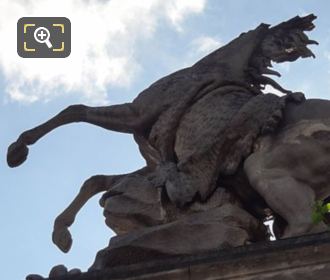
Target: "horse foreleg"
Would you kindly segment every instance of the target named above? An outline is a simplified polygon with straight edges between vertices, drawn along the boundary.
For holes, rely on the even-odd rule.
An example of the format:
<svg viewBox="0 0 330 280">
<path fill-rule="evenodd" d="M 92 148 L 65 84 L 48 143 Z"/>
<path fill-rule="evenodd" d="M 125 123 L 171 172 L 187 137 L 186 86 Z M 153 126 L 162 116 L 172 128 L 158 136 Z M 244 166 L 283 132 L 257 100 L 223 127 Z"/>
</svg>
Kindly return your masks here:
<svg viewBox="0 0 330 280">
<path fill-rule="evenodd" d="M 21 164 L 26 160 L 28 153 L 27 145 L 32 145 L 45 135 L 56 128 L 66 124 L 77 122 L 87 122 L 104 128 L 110 130 L 128 133 L 134 133 L 139 126 L 139 120 L 141 119 L 133 108 L 132 103 L 126 103 L 126 104 L 101 107 L 90 107 L 82 105 L 73 105 L 60 112 L 60 113 L 46 122 L 32 129 L 25 131 L 19 136 L 18 140 L 9 146 L 7 156 L 7 162 L 10 167 L 15 167 Z"/>
<path fill-rule="evenodd" d="M 127 175 L 119 175 L 109 176 L 101 175 L 97 175 L 90 178 L 84 182 L 78 194 L 66 209 L 55 219 L 53 232 L 52 237 L 53 242 L 64 252 L 68 252 L 70 250 L 72 243 L 72 238 L 70 233 L 68 229 L 73 223 L 78 212 L 90 198 L 99 193 L 104 192 L 108 190 L 114 185 L 122 178 Z"/>
</svg>

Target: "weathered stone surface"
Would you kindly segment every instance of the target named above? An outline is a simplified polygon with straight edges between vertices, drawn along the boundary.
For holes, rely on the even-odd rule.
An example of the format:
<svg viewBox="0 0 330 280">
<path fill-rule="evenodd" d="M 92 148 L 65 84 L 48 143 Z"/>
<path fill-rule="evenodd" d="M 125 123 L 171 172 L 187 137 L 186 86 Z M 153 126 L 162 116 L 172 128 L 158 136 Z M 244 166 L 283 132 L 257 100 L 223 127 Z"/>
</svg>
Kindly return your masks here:
<svg viewBox="0 0 330 280">
<path fill-rule="evenodd" d="M 317 119 L 310 117 L 310 113 L 305 109 L 312 105 L 320 104 L 319 100 L 309 100 L 295 106 L 295 112 L 304 118 L 295 122 L 291 122 L 282 123 L 282 127 L 277 131 L 276 136 L 260 137 L 256 146 L 253 152 L 244 162 L 244 170 L 252 187 L 260 193 L 270 207 L 274 211 L 287 221 L 287 225 L 281 238 L 297 236 L 309 233 L 313 233 L 325 231 L 328 227 L 322 222 L 316 225 L 313 223 L 311 214 L 316 201 L 322 201 L 330 195 L 329 181 L 330 183 L 330 175 L 327 171 L 330 167 L 330 145 L 326 138 L 322 137 L 315 139 L 313 135 L 325 135 L 330 132 L 330 123 L 329 118 Z M 323 101 L 329 105 L 330 101 Z"/>
<path fill-rule="evenodd" d="M 111 190 L 107 196 L 104 207 L 104 214 L 106 218 L 106 224 L 118 234 L 124 234 L 139 229 L 156 225 L 162 224 L 166 222 L 165 211 L 163 208 L 161 201 L 161 188 L 156 188 L 146 177 L 139 175 L 126 177 L 117 184 Z"/>
<path fill-rule="evenodd" d="M 69 270 L 68 273 L 70 275 L 77 275 L 82 273 L 80 269 L 76 268 Z"/>
<path fill-rule="evenodd" d="M 31 274 L 27 276 L 26 279 L 27 280 L 42 280 L 46 278 L 44 278 L 40 275 L 36 274 Z"/>
<path fill-rule="evenodd" d="M 224 248 L 241 246 L 251 241 L 254 237 L 251 233 L 259 231 L 260 224 L 255 218 L 237 206 L 230 204 L 224 204 L 223 206 L 199 213 L 188 215 L 174 222 L 133 231 L 127 234 L 117 236 L 112 238 L 110 242 L 109 247 L 99 252 L 91 269 L 103 269 L 118 265 L 138 263 L 141 259 L 166 258 L 170 256 L 183 255 L 191 255 L 209 251 L 216 248 L 220 250 Z"/>
<path fill-rule="evenodd" d="M 115 280 L 120 279 L 131 280 L 135 279 L 146 280 L 226 280 L 233 279 L 250 280 L 328 280 L 330 273 L 330 232 L 325 233 L 281 240 L 273 242 L 260 243 L 242 247 L 219 251 L 215 251 L 197 255 L 173 258 L 161 261 L 140 262 L 139 264 L 116 267 L 100 271 L 92 271 L 76 276 L 70 276 L 52 279 L 53 280 Z"/>
<path fill-rule="evenodd" d="M 63 276 L 67 274 L 68 273 L 68 269 L 63 265 L 56 265 L 58 266 L 54 266 L 51 270 L 49 274 L 49 278 L 51 278 Z"/>
<path fill-rule="evenodd" d="M 330 102 L 322 100 L 305 100 L 303 94 L 287 91 L 265 74 L 280 75 L 269 68 L 272 62 L 294 61 L 300 58 L 314 56 L 307 46 L 316 42 L 309 39 L 305 32 L 314 29 L 313 21 L 316 17 L 312 15 L 293 18 L 276 26 L 261 24 L 255 29 L 242 34 L 231 42 L 208 55 L 193 65 L 162 78 L 143 91 L 130 103 L 100 107 L 77 105 L 70 106 L 48 121 L 30 130 L 24 131 L 8 149 L 7 160 L 9 166 L 14 167 L 24 163 L 28 154 L 28 147 L 56 128 L 73 122 L 86 122 L 114 131 L 132 134 L 146 162 L 146 166 L 129 174 L 115 175 L 95 175 L 84 182 L 77 197 L 55 220 L 52 241 L 64 252 L 68 252 L 73 244 L 69 228 L 73 223 L 79 210 L 94 195 L 101 192 L 107 192 L 101 204 L 105 209 L 106 223 L 118 233 L 107 248 L 98 255 L 94 268 L 102 269 L 116 265 L 135 263 L 141 259 L 161 258 L 200 253 L 209 250 L 241 245 L 256 238 L 263 232 L 259 225 L 263 217 L 260 211 L 267 207 L 282 220 L 279 232 L 285 232 L 281 237 L 290 237 L 325 230 L 325 224 L 315 226 L 310 218 L 314 200 L 325 200 L 330 194 L 329 182 L 330 154 L 327 137 L 330 125 L 322 122 L 330 117 Z M 290 142 L 281 138 L 283 134 L 291 135 L 299 126 L 299 122 L 310 122 L 314 115 L 318 116 L 316 123 L 325 125 L 311 134 L 306 134 L 314 125 L 308 126 Z M 218 203 L 219 189 L 226 189 L 235 200 Z M 286 95 L 282 97 L 261 91 L 267 85 L 271 85 Z M 66 268 L 56 266 L 50 274 L 54 276 L 67 274 Z M 246 177 L 244 184 L 236 183 L 243 181 L 236 177 Z M 290 117 L 299 121 L 290 124 Z"/>
</svg>

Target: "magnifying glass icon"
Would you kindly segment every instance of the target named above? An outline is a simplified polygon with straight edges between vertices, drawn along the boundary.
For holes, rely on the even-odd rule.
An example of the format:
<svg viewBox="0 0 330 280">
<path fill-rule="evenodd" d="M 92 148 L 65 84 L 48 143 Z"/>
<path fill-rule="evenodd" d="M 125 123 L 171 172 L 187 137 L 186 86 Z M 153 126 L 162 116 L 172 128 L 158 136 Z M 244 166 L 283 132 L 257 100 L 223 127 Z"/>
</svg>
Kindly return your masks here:
<svg viewBox="0 0 330 280">
<path fill-rule="evenodd" d="M 48 48 L 52 48 L 52 45 L 49 39 L 50 37 L 50 33 L 48 29 L 44 27 L 38 27 L 34 32 L 34 39 L 39 43 L 44 43 L 46 44 Z"/>
</svg>

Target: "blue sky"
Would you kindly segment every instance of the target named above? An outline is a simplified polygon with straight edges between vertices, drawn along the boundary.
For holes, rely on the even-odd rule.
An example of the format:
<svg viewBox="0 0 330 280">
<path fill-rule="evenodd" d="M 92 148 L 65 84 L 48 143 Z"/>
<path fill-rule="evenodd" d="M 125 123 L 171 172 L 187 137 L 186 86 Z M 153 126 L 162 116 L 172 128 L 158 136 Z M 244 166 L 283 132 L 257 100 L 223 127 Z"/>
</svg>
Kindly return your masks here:
<svg viewBox="0 0 330 280">
<path fill-rule="evenodd" d="M 313 48 L 317 59 L 305 59 L 289 64 L 274 66 L 283 74 L 279 81 L 285 88 L 304 92 L 308 98 L 329 98 L 330 78 L 330 2 L 325 0 L 313 1 L 270 1 L 252 0 L 220 1 L 212 0 L 126 1 L 122 0 L 102 1 L 64 1 L 36 0 L 32 1 L 0 0 L 0 33 L 2 40 L 0 47 L 0 86 L 1 90 L 0 109 L 0 170 L 1 174 L 0 203 L 1 226 L 0 237 L 0 257 L 2 279 L 23 279 L 29 273 L 47 274 L 52 266 L 63 263 L 70 268 L 78 267 L 85 270 L 90 266 L 98 250 L 106 246 L 112 234 L 111 230 L 106 227 L 98 201 L 99 197 L 92 199 L 80 213 L 71 229 L 74 241 L 71 251 L 67 255 L 60 252 L 50 240 L 54 218 L 66 207 L 76 194 L 84 180 L 95 174 L 114 174 L 130 172 L 142 167 L 144 163 L 131 136 L 107 131 L 87 124 L 74 124 L 59 128 L 31 147 L 28 160 L 20 167 L 11 170 L 6 164 L 6 152 L 8 145 L 16 139 L 20 133 L 45 121 L 70 104 L 84 103 L 90 105 L 114 104 L 131 101 L 142 90 L 158 78 L 191 64 L 209 52 L 234 38 L 244 31 L 254 28 L 261 22 L 275 24 L 294 16 L 312 13 L 318 16 L 315 30 L 309 35 L 321 44 Z M 65 59 L 24 59 L 17 56 L 16 49 L 16 22 L 22 16 L 67 16 L 72 22 L 72 52 L 70 57 Z"/>
</svg>

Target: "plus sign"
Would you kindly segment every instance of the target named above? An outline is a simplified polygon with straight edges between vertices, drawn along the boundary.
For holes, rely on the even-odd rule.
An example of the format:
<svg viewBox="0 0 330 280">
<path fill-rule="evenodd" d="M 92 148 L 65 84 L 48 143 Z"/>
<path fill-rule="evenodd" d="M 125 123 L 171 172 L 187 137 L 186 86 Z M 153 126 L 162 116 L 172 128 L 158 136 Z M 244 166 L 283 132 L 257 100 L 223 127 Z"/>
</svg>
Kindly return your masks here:
<svg viewBox="0 0 330 280">
<path fill-rule="evenodd" d="M 47 34 L 43 32 L 43 30 L 41 30 L 41 32 L 37 34 L 37 36 L 42 38 L 40 39 L 43 40 L 43 37 L 46 36 L 47 36 Z"/>
</svg>

